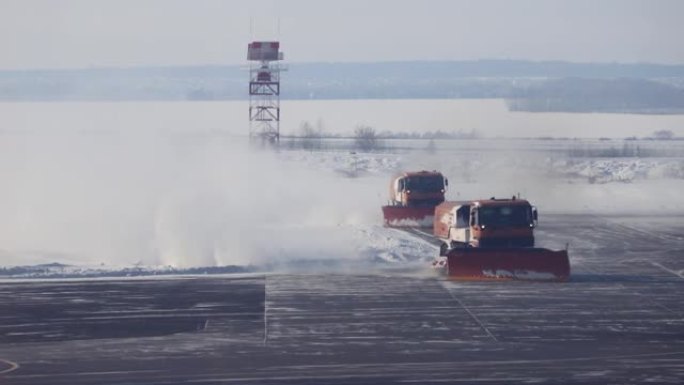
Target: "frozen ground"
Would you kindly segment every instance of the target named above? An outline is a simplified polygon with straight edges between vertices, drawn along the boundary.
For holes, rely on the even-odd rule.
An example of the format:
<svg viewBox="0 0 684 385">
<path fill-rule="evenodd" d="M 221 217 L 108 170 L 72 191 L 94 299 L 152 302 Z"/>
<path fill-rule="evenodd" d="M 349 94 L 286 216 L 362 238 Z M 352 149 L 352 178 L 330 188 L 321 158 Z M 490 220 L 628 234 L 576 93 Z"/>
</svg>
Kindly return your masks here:
<svg viewBox="0 0 684 385">
<path fill-rule="evenodd" d="M 420 264 L 433 259 L 434 247 L 426 242 L 382 227 L 380 207 L 386 202 L 387 182 L 392 174 L 401 169 L 439 169 L 450 178 L 449 200 L 520 195 L 531 200 L 540 209 L 543 230 L 545 213 L 624 214 L 684 214 L 684 157 L 572 157 L 565 141 L 519 141 L 479 140 L 475 150 L 459 142 L 455 149 L 442 142 L 436 150 L 387 148 L 371 153 L 346 150 L 317 151 L 252 149 L 220 137 L 163 137 L 161 143 L 129 147 L 121 137 L 104 145 L 101 137 L 81 141 L 24 143 L 25 165 L 8 176 L 9 185 L 3 193 L 4 215 L 0 222 L 5 230 L 0 237 L 0 275 L 15 277 L 106 276 L 340 269 L 340 260 L 347 270 Z M 126 157 L 113 161 L 123 149 Z M 563 241 L 551 247 L 563 247 Z"/>
<path fill-rule="evenodd" d="M 679 216 L 605 216 L 549 214 L 539 235 L 546 245 L 569 240 L 572 275 L 568 283 L 514 282 L 450 282 L 422 269 L 394 271 L 369 267 L 365 270 L 258 274 L 240 274 L 182 277 L 27 280 L 0 280 L 0 380 L 4 384 L 170 384 L 193 383 L 314 384 L 475 383 L 498 384 L 525 383 L 558 384 L 680 384 L 684 379 L 684 304 L 680 298 L 684 285 L 684 226 Z"/>
<path fill-rule="evenodd" d="M 496 101 L 475 102 L 347 101 L 293 105 L 289 125 L 307 110 L 311 123 L 321 118 L 328 133 L 351 131 L 355 122 L 399 132 L 442 130 L 482 131 L 483 139 L 454 141 L 381 141 L 381 147 L 371 153 L 357 152 L 342 140 L 322 141 L 327 151 L 282 150 L 278 151 L 251 148 L 237 133 L 245 131 L 242 113 L 238 124 L 229 119 L 244 105 L 213 103 L 0 103 L 0 176 L 3 181 L 0 199 L 0 274 L 6 276 L 86 276 L 309 269 L 328 269 L 337 263 L 363 271 L 369 266 L 391 267 L 423 263 L 434 255 L 430 244 L 382 228 L 380 206 L 387 201 L 387 182 L 394 172 L 405 169 L 440 169 L 451 181 L 448 199 L 465 199 L 518 194 L 531 200 L 543 215 L 550 213 L 619 214 L 682 214 L 684 205 L 684 141 L 622 140 L 627 136 L 646 137 L 657 129 L 670 129 L 678 135 L 680 117 L 543 114 L 530 117 L 503 112 Z M 530 136 L 545 136 L 563 129 L 567 138 L 592 132 L 594 139 L 521 139 Z M 418 125 L 418 117 L 432 116 L 448 108 L 450 118 Z M 463 126 L 464 122 L 485 122 L 490 128 Z M 396 110 L 405 111 L 405 120 L 397 118 Z M 297 127 L 285 126 L 293 133 Z"/>
<path fill-rule="evenodd" d="M 441 100 L 419 99 L 397 99 L 391 100 L 371 99 L 367 100 L 286 100 L 281 103 L 283 115 L 281 129 L 286 134 L 296 134 L 302 122 L 307 121 L 314 125 L 321 121 L 326 133 L 352 133 L 357 125 L 369 125 L 380 131 L 411 133 L 442 130 L 447 131 L 475 132 L 485 138 L 530 138 L 545 137 L 568 138 L 606 138 L 648 137 L 658 130 L 671 130 L 676 136 L 684 137 L 684 115 L 650 115 L 595 113 L 542 113 L 510 112 L 503 99 L 445 99 Z M 214 102 L 128 102 L 0 103 L 0 132 L 49 132 L 56 128 L 62 131 L 88 133 L 117 132 L 128 130 L 139 132 L 192 132 L 227 133 L 231 135 L 243 135 L 248 129 L 246 119 L 248 101 L 218 101 Z"/>
<path fill-rule="evenodd" d="M 0 145 L 0 268 L 0 384 L 97 384 L 254 383 L 258 384 L 435 383 L 681 384 L 684 380 L 683 242 L 684 184 L 679 142 L 639 142 L 639 156 L 628 155 L 622 142 L 488 139 L 437 144 L 433 150 L 424 142 L 367 153 L 349 151 L 254 150 L 238 138 L 209 130 L 169 134 L 161 123 L 148 130 L 130 130 L 141 107 L 125 106 L 102 116 L 111 129 L 123 124 L 127 129 L 94 132 L 77 120 L 77 128 L 29 132 L 2 131 Z M 536 238 L 543 247 L 558 248 L 570 243 L 571 280 L 567 283 L 513 282 L 448 282 L 425 266 L 437 250 L 425 240 L 382 227 L 380 207 L 386 200 L 388 177 L 400 169 L 440 169 L 450 178 L 449 199 L 462 199 L 520 194 L 535 203 L 542 214 Z M 41 118 L 32 115 L 21 121 L 29 126 Z M 169 118 L 162 123 L 191 125 L 192 118 L 178 123 Z"/>
</svg>

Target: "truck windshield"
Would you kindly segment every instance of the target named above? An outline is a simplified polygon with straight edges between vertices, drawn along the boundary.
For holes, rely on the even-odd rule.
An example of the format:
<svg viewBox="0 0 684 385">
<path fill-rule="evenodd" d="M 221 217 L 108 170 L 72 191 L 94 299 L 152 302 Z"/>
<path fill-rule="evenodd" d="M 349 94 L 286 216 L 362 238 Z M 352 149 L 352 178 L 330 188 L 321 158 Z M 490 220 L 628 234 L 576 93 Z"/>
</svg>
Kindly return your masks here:
<svg viewBox="0 0 684 385">
<path fill-rule="evenodd" d="M 442 176 L 412 176 L 406 179 L 406 188 L 409 190 L 419 192 L 441 192 L 444 188 L 444 180 Z"/>
<path fill-rule="evenodd" d="M 495 206 L 493 207 L 481 207 L 479 210 L 479 224 L 489 226 L 526 226 L 532 223 L 531 206 Z"/>
</svg>

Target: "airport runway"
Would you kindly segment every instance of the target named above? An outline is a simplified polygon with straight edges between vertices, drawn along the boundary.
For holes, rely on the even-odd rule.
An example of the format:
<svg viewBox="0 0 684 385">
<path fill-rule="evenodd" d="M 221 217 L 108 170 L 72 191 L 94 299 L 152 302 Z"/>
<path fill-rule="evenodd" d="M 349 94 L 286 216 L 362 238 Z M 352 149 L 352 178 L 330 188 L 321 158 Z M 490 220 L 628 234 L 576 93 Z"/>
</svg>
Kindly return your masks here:
<svg viewBox="0 0 684 385">
<path fill-rule="evenodd" d="M 80 280 L 0 281 L 0 384 L 255 384 L 510 383 L 595 384 L 684 383 L 684 222 L 680 217 L 604 217 L 580 215 L 546 215 L 537 236 L 542 246 L 559 247 L 570 241 L 572 279 L 566 283 L 512 282 L 453 282 L 422 272 L 368 271 L 362 274 L 287 274 Z"/>
</svg>

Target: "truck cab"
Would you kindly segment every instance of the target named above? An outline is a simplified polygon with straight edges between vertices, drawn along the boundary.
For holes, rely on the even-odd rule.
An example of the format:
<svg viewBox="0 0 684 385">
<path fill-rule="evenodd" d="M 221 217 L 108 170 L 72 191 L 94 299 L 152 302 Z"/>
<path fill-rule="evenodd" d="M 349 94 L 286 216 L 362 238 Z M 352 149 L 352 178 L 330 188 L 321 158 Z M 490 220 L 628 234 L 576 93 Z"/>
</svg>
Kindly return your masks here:
<svg viewBox="0 0 684 385">
<path fill-rule="evenodd" d="M 391 183 L 390 188 L 390 205 L 406 207 L 425 207 L 429 206 L 433 207 L 445 201 L 445 193 L 448 186 L 448 181 L 441 173 L 434 171 L 420 171 L 418 172 L 406 172 L 394 178 Z"/>
<path fill-rule="evenodd" d="M 508 199 L 492 199 L 461 202 L 445 202 L 436 207 L 433 228 L 434 235 L 443 241 L 442 249 L 450 249 L 456 247 L 534 247 L 534 241 L 533 230 L 537 223 L 537 210 L 526 200 L 514 198 Z"/>
</svg>

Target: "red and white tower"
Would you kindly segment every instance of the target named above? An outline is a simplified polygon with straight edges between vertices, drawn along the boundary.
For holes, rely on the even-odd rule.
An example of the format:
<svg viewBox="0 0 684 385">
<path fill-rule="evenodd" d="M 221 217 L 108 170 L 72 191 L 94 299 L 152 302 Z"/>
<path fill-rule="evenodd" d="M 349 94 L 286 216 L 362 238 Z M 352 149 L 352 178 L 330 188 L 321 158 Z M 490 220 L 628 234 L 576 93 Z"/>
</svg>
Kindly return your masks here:
<svg viewBox="0 0 684 385">
<path fill-rule="evenodd" d="M 285 57 L 279 50 L 280 43 L 276 41 L 255 41 L 248 44 L 248 55 L 250 78 L 249 87 L 250 103 L 249 107 L 250 129 L 250 138 L 258 138 L 274 143 L 279 141 L 280 133 L 280 73 L 282 68 L 279 62 Z"/>
</svg>

